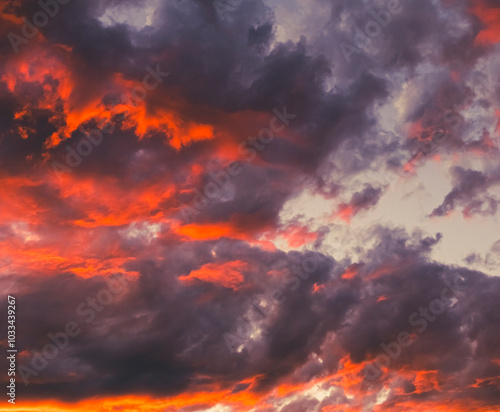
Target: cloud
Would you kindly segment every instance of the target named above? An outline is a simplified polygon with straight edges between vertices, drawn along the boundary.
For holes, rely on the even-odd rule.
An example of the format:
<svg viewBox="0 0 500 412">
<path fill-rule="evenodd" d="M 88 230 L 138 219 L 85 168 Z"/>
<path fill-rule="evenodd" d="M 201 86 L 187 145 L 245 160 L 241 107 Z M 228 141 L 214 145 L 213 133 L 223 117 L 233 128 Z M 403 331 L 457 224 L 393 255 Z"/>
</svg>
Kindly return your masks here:
<svg viewBox="0 0 500 412">
<path fill-rule="evenodd" d="M 353 194 L 350 203 L 342 203 L 339 207 L 337 214 L 339 218 L 347 222 L 350 222 L 351 218 L 357 215 L 360 211 L 368 209 L 373 206 L 377 204 L 382 194 L 382 189 L 380 188 L 376 189 L 369 185 L 367 185 L 361 192 L 357 192 Z"/>
<path fill-rule="evenodd" d="M 381 351 L 380 344 L 390 342 L 400 331 L 409 330 L 408 317 L 421 306 L 428 305 L 446 285 L 454 282 L 457 270 L 425 260 L 430 239 L 407 238 L 402 234 L 381 231 L 378 248 L 368 253 L 366 263 L 358 269 L 358 276 L 340 279 L 338 275 L 344 268 L 338 264 L 326 265 L 322 262 L 298 290 L 285 292 L 286 300 L 262 321 L 256 320 L 255 327 L 261 331 L 242 352 L 229 355 L 221 336 L 233 326 L 237 317 L 247 313 L 253 300 L 277 286 L 279 279 L 266 268 L 281 258 L 281 252 L 263 252 L 237 241 L 221 240 L 163 248 L 164 265 L 141 259 L 130 265 L 140 276 L 132 278 L 125 294 L 97 314 L 95 321 L 87 324 L 75 311 L 75 304 L 102 289 L 104 278 L 100 276 L 84 279 L 66 273 L 48 278 L 25 278 L 16 294 L 18 301 L 24 302 L 17 315 L 26 332 L 19 331 L 19 343 L 26 351 L 21 364 L 29 366 L 32 351 L 39 351 L 47 341 L 47 333 L 59 330 L 69 320 L 75 320 L 83 330 L 67 349 L 22 391 L 25 398 L 54 397 L 75 400 L 92 396 L 147 392 L 158 395 L 179 395 L 189 388 L 196 392 L 209 385 L 230 389 L 255 376 L 255 384 L 243 391 L 265 397 L 274 386 L 286 382 L 304 386 L 311 379 L 340 376 L 339 361 L 347 356 L 356 368 L 353 376 L 359 376 L 347 386 L 361 390 L 363 383 L 362 367 Z M 495 398 L 494 386 L 469 387 L 479 379 L 486 379 L 499 370 L 493 359 L 499 359 L 494 329 L 480 327 L 498 310 L 493 291 L 500 287 L 497 279 L 461 268 L 458 272 L 467 286 L 467 293 L 459 296 L 449 308 L 391 364 L 384 380 L 403 389 L 417 371 L 437 371 L 439 392 L 425 385 L 421 389 L 443 399 L 455 388 L 463 388 L 464 396 L 492 403 Z M 209 270 L 223 281 L 226 271 L 212 271 L 217 267 L 231 267 L 239 261 L 223 263 L 225 256 L 244 257 L 246 269 L 244 279 L 238 275 L 238 288 L 221 288 L 218 280 L 206 277 Z M 52 305 L 54 288 L 63 290 L 65 298 Z M 313 284 L 325 282 L 331 286 L 314 293 Z M 386 404 L 396 401 L 399 396 L 395 390 Z M 408 401 L 419 396 L 417 392 L 406 394 Z M 379 261 L 367 260 L 371 253 L 379 256 Z M 195 261 L 202 262 L 210 261 L 197 270 Z M 394 242 L 384 242 L 384 236 L 392 236 Z M 195 276 L 203 282 L 185 282 Z M 78 375 L 77 379 L 70 378 L 70 372 Z M 238 362 L 239 368 L 233 369 L 233 362 Z"/>
<path fill-rule="evenodd" d="M 446 216 L 458 206 L 462 207 L 464 216 L 469 217 L 475 214 L 486 216 L 496 214 L 497 208 L 498 200 L 487 192 L 489 188 L 495 185 L 500 181 L 497 170 L 487 174 L 470 169 L 466 170 L 460 167 L 452 168 L 452 173 L 454 180 L 454 186 L 451 192 L 447 194 L 442 204 L 433 210 L 431 216 Z"/>
<path fill-rule="evenodd" d="M 312 1 L 306 6 L 279 1 L 243 0 L 221 19 L 212 0 L 152 2 L 97 0 L 67 2 L 16 55 L 6 35 L 23 32 L 23 17 L 31 18 L 41 7 L 38 1 L 4 1 L 0 27 L 0 239 L 2 288 L 17 297 L 19 365 L 33 367 L 33 358 L 68 321 L 75 321 L 83 331 L 25 387 L 18 385 L 18 400 L 48 409 L 54 401 L 74 402 L 74 410 L 136 409 L 143 403 L 150 410 L 245 410 L 318 411 L 411 408 L 437 410 L 445 404 L 458 410 L 484 410 L 500 403 L 498 332 L 498 278 L 469 268 L 475 261 L 492 267 L 499 248 L 469 253 L 465 267 L 444 264 L 433 254 L 450 233 L 427 234 L 418 221 L 411 233 L 390 224 L 364 226 L 352 253 L 344 253 L 344 242 L 330 242 L 328 235 L 342 226 L 360 213 L 369 220 L 382 196 L 413 179 L 400 171 L 416 171 L 437 157 L 426 156 L 427 143 L 451 165 L 452 188 L 430 215 L 438 218 L 461 208 L 465 218 L 495 218 L 498 201 L 492 193 L 500 175 L 492 160 L 498 151 L 498 102 L 494 86 L 473 83 L 475 72 L 495 72 L 497 5 L 492 1 L 404 2 L 377 34 L 361 42 L 357 35 L 391 6 L 386 1 Z M 457 276 L 468 288 L 385 369 L 380 380 L 367 382 L 363 371 L 375 361 L 383 343 L 393 342 L 401 331 L 412 332 L 409 316 L 432 303 Z M 89 322 L 77 312 L 78 304 L 97 294 L 114 273 L 129 278 L 127 289 Z M 228 354 L 225 333 L 244 341 L 242 347 Z M 339 46 L 343 41 L 358 48 L 348 63 Z M 307 213 L 319 199 L 326 205 L 313 219 Z M 313 270 L 303 268 L 312 251 L 319 260 Z M 215 182 L 218 194 L 209 197 L 206 188 Z M 280 292 L 284 301 L 277 305 L 270 298 Z M 263 131 L 275 133 L 262 145 Z M 147 81 L 164 74 L 154 87 Z M 288 220 L 282 212 L 293 202 Z M 239 173 L 228 172 L 236 163 Z"/>
</svg>

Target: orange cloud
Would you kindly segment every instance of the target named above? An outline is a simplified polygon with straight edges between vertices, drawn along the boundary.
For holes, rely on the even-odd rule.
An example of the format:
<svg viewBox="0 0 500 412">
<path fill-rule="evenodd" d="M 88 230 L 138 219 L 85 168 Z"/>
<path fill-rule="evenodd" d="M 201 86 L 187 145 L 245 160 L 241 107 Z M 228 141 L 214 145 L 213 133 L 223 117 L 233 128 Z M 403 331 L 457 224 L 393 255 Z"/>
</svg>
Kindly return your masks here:
<svg viewBox="0 0 500 412">
<path fill-rule="evenodd" d="M 318 236 L 318 234 L 314 232 L 309 232 L 306 226 L 293 225 L 291 228 L 287 228 L 285 236 L 290 247 L 298 248 L 304 245 L 304 244 L 312 242 L 316 240 Z"/>
<path fill-rule="evenodd" d="M 353 206 L 349 204 L 341 204 L 338 209 L 337 214 L 336 212 L 336 217 L 343 221 L 349 224 L 351 220 L 354 215 L 355 215 L 355 211 Z"/>
<path fill-rule="evenodd" d="M 180 282 L 189 283 L 196 279 L 211 283 L 218 284 L 227 288 L 232 288 L 233 290 L 237 290 L 244 280 L 244 278 L 241 272 L 248 269 L 247 263 L 239 260 L 221 263 L 209 263 L 204 265 L 199 269 L 190 272 L 189 275 L 179 277 Z"/>
<path fill-rule="evenodd" d="M 355 277 L 359 274 L 359 269 L 364 265 L 362 264 L 351 264 L 342 275 L 341 277 L 344 279 L 351 279 Z"/>
<path fill-rule="evenodd" d="M 484 29 L 481 30 L 476 37 L 475 43 L 481 45 L 492 45 L 498 43 L 500 40 L 500 8 L 488 6 L 484 0 L 475 0 L 470 11 L 474 14 L 484 23 Z"/>
</svg>

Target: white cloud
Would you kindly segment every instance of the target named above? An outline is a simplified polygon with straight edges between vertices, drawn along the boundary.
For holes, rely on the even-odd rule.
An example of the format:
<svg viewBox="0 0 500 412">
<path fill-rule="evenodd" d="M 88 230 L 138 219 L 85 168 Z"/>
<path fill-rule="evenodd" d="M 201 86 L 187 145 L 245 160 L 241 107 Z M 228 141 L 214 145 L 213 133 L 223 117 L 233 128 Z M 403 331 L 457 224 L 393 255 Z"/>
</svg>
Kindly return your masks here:
<svg viewBox="0 0 500 412">
<path fill-rule="evenodd" d="M 109 7 L 99 19 L 102 24 L 107 27 L 119 24 L 126 24 L 133 27 L 138 30 L 142 29 L 153 24 L 154 13 L 157 9 L 160 3 L 160 0 L 146 0 L 139 6 L 134 6 L 124 2 L 113 7 Z"/>
</svg>

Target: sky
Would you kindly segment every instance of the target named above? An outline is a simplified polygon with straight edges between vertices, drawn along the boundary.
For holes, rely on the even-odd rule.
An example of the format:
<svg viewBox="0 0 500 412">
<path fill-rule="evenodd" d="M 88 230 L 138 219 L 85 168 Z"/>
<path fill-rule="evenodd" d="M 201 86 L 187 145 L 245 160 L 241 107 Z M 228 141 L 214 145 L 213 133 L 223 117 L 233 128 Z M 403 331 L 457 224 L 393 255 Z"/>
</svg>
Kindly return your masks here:
<svg viewBox="0 0 500 412">
<path fill-rule="evenodd" d="M 325 412 L 412 411 L 491 412 L 500 410 L 500 165 L 500 0 L 0 0 L 0 260 L 2 383 L 5 392 L 0 411 L 191 412 Z"/>
</svg>

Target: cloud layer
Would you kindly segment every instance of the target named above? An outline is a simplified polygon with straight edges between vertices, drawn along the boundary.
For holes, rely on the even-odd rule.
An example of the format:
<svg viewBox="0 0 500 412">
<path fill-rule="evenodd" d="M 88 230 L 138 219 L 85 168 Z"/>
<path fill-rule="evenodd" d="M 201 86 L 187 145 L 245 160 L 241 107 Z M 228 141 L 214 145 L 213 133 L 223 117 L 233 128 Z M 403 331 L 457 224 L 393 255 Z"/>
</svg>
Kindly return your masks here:
<svg viewBox="0 0 500 412">
<path fill-rule="evenodd" d="M 0 234 L 2 290 L 17 299 L 18 391 L 15 411 L 30 406 L 46 410 L 259 411 L 491 411 L 500 404 L 499 278 L 487 272 L 498 247 L 457 257 L 453 265 L 438 260 L 434 255 L 454 232 L 425 231 L 408 209 L 409 228 L 390 222 L 400 205 L 390 197 L 402 186 L 406 196 L 420 196 L 412 183 L 434 165 L 441 167 L 446 184 L 433 177 L 432 207 L 419 213 L 418 219 L 445 223 L 459 211 L 467 222 L 497 222 L 499 89 L 497 80 L 500 3 L 491 0 L 311 1 L 306 5 L 278 0 L 210 1 L 46 1 L 4 0 L 0 12 Z M 404 331 L 412 340 L 397 356 L 383 350 Z M 69 338 L 52 359 L 46 346 Z M 346 238 L 332 242 L 343 229 Z M 441 298 L 443 310 L 432 312 Z"/>
</svg>

